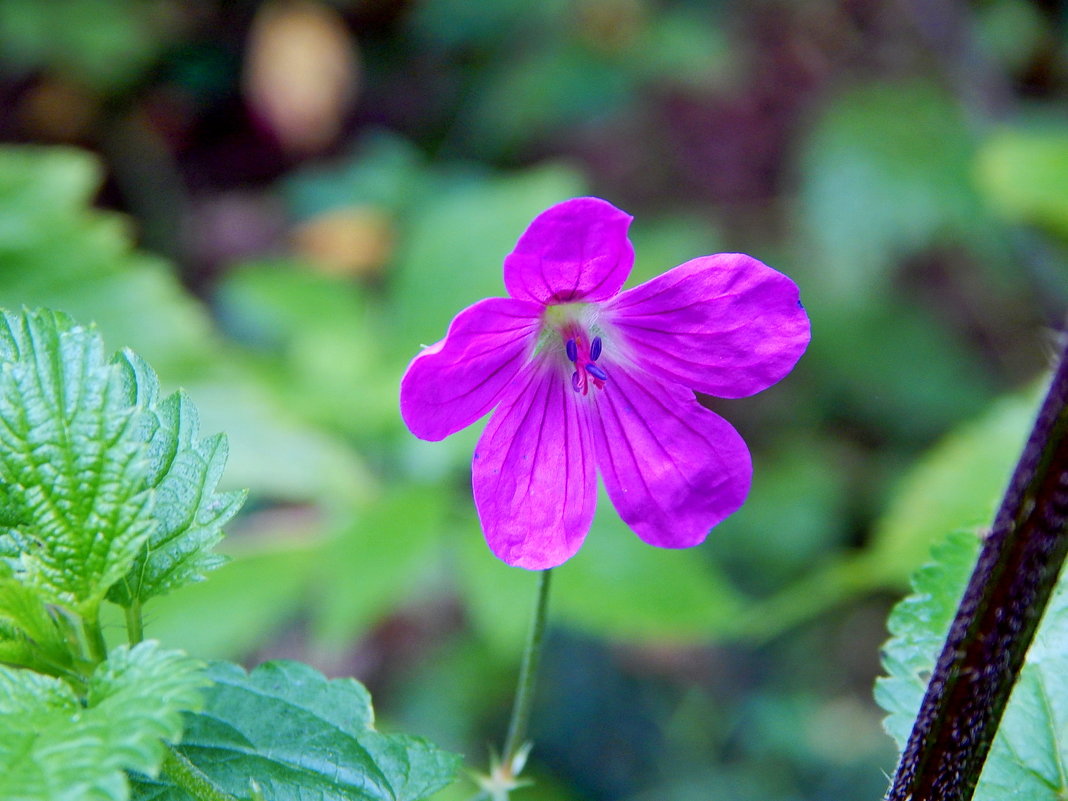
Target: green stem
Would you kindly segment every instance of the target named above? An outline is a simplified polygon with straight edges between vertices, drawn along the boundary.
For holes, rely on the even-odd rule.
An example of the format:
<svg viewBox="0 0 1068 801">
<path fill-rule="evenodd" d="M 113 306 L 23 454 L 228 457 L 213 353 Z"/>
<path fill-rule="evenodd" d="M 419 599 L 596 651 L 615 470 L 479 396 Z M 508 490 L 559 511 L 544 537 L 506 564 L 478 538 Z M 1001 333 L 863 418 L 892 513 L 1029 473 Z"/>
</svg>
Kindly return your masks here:
<svg viewBox="0 0 1068 801">
<path fill-rule="evenodd" d="M 89 655 L 93 662 L 99 664 L 107 659 L 107 647 L 99 620 L 99 608 L 95 606 L 88 610 L 82 620 L 82 624 Z"/>
<path fill-rule="evenodd" d="M 182 754 L 172 746 L 166 744 L 162 770 L 166 778 L 186 792 L 189 796 L 197 801 L 237 801 L 234 797 L 222 790 L 206 775 Z"/>
<path fill-rule="evenodd" d="M 539 573 L 536 605 L 522 660 L 517 688 L 509 726 L 502 754 L 502 766 L 508 771 L 526 743 L 526 734 L 535 690 L 538 666 L 546 623 L 551 574 L 551 568 Z"/>
<path fill-rule="evenodd" d="M 128 637 L 130 645 L 136 645 L 143 640 L 143 622 L 140 599 L 135 597 L 130 606 L 125 608 L 125 615 Z"/>
</svg>

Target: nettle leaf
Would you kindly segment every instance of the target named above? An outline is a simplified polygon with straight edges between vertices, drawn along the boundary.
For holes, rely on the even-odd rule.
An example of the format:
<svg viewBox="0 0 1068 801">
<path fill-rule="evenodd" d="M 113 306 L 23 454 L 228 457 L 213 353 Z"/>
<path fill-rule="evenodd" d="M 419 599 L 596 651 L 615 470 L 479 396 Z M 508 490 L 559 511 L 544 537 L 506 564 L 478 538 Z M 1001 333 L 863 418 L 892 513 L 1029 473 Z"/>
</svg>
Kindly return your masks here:
<svg viewBox="0 0 1068 801">
<path fill-rule="evenodd" d="M 185 731 L 179 751 L 224 790 L 242 798 L 250 794 L 249 778 L 254 777 L 265 797 L 274 801 L 302 801 L 311 797 L 319 801 L 417 801 L 452 782 L 459 759 L 414 736 L 380 734 L 373 727 L 373 714 L 368 691 L 353 679 L 328 680 L 314 669 L 294 661 L 267 662 L 248 674 L 234 663 L 213 663 L 206 673 L 216 683 L 206 691 L 203 711 L 185 715 Z M 183 792 L 163 779 L 143 779 L 134 798 L 158 801 L 188 801 Z"/>
<path fill-rule="evenodd" d="M 63 314 L 41 311 L 0 315 L 0 485 L 5 485 L 8 524 L 0 529 L 0 550 L 22 579 L 48 599 L 82 613 L 96 608 L 110 587 L 126 573 L 155 525 L 152 513 L 153 497 L 144 484 L 147 446 L 137 434 L 138 412 L 128 404 L 119 367 L 106 361 L 102 340 L 96 330 L 79 326 Z"/>
<path fill-rule="evenodd" d="M 1068 760 L 1068 690 L 1068 578 L 1062 576 L 1045 613 L 1003 717 L 974 796 L 975 801 L 993 801 L 1010 797 L 1041 801 L 1058 801 L 1068 796 L 1068 778 L 1061 768 Z M 974 534 L 957 532 L 933 550 L 934 561 L 914 575 L 914 593 L 896 605 L 887 623 L 892 635 L 883 652 L 883 664 L 888 674 L 876 682 L 875 699 L 888 714 L 884 725 L 902 749 L 906 742 L 936 661 L 979 551 L 980 539 Z"/>
<path fill-rule="evenodd" d="M 225 558 L 211 550 L 223 538 L 222 528 L 240 508 L 246 496 L 244 491 L 215 492 L 227 458 L 227 441 L 223 434 L 199 440 L 199 417 L 195 406 L 183 392 L 177 392 L 160 401 L 158 376 L 143 359 L 127 349 L 118 358 L 130 404 L 145 410 L 142 420 L 142 435 L 148 444 L 148 484 L 156 493 L 155 518 L 158 524 L 140 551 L 126 577 L 111 589 L 109 599 L 125 606 L 202 579 L 205 573 L 223 563 Z"/>
<path fill-rule="evenodd" d="M 84 799 L 123 801 L 129 797 L 126 769 L 155 775 L 163 758 L 163 740 L 174 741 L 181 737 L 182 712 L 199 707 L 200 689 L 207 683 L 200 664 L 180 652 L 163 650 L 152 640 L 133 647 L 119 646 L 91 677 L 84 702 L 66 682 L 29 671 L 0 666 L 0 798 L 28 801 L 80 801 Z"/>
<path fill-rule="evenodd" d="M 10 574 L 10 568 L 0 562 L 0 663 L 31 668 L 39 672 L 55 675 L 68 675 L 75 671 L 74 657 L 78 635 L 73 621 L 60 610 L 48 606 L 33 588 L 21 583 Z"/>
</svg>

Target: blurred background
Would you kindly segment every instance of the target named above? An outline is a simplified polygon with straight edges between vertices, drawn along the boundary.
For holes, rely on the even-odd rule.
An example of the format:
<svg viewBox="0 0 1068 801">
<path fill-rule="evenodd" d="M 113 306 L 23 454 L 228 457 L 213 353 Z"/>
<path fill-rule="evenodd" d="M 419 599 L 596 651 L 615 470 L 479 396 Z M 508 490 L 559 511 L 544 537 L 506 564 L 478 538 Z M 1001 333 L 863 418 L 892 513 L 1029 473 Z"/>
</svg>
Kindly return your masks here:
<svg viewBox="0 0 1068 801">
<path fill-rule="evenodd" d="M 479 768 L 504 732 L 535 577 L 499 563 L 484 546 L 470 501 L 469 460 L 479 427 L 435 444 L 414 441 L 397 415 L 397 381 L 420 345 L 436 341 L 461 306 L 502 292 L 501 261 L 535 213 L 567 197 L 595 193 L 634 214 L 635 284 L 701 253 L 744 250 L 796 279 L 812 321 L 813 345 L 789 378 L 753 399 L 706 402 L 736 425 L 752 447 L 756 474 L 749 503 L 697 549 L 665 553 L 640 544 L 604 500 L 585 548 L 555 574 L 549 642 L 534 718 L 531 801 L 724 801 L 880 798 L 896 757 L 870 696 L 888 611 L 935 540 L 952 530 L 986 525 L 1023 440 L 1068 307 L 1068 9 L 1062 2 L 897 0 L 347 0 L 196 1 L 172 0 L 1 0 L 0 34 L 0 306 L 49 305 L 100 325 L 110 346 L 139 350 L 170 388 L 184 387 L 201 410 L 204 435 L 225 430 L 231 443 L 226 486 L 251 488 L 250 500 L 223 547 L 233 560 L 203 583 L 147 607 L 147 634 L 205 657 L 305 659 L 331 675 L 355 675 L 373 690 L 382 728 L 426 735 Z M 444 801 L 472 796 L 465 781 L 437 796 Z"/>
</svg>

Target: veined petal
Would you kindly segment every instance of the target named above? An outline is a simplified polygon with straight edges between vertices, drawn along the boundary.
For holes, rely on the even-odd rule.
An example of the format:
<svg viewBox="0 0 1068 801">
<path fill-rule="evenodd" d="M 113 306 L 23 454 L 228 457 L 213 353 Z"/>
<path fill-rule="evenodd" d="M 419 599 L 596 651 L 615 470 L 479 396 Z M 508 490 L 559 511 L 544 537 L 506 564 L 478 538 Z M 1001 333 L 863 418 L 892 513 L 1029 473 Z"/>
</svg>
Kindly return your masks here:
<svg viewBox="0 0 1068 801">
<path fill-rule="evenodd" d="M 546 360 L 532 362 L 492 416 L 477 446 L 472 463 L 472 483 L 476 506 L 488 545 L 497 556 L 510 565 L 531 569 L 547 569 L 566 561 L 578 550 L 590 527 L 596 503 L 596 471 L 589 421 L 590 405 L 575 394 L 559 369 Z"/>
<path fill-rule="evenodd" d="M 600 198 L 586 197 L 568 200 L 552 207 L 538 215 L 519 239 L 515 248 L 504 260 L 504 282 L 508 292 L 514 298 L 546 304 L 579 301 L 599 301 L 613 296 L 623 285 L 633 266 L 634 252 L 626 234 L 632 217 Z"/>
<path fill-rule="evenodd" d="M 634 357 L 644 369 L 701 392 L 731 398 L 748 396 L 767 388 L 788 374 L 804 351 L 810 339 L 809 320 L 799 300 L 799 290 L 793 280 L 745 254 L 718 254 L 692 260 L 625 292 L 605 305 L 605 313 L 624 339 Z"/>
<path fill-rule="evenodd" d="M 508 298 L 491 298 L 480 301 L 461 311 L 452 322 L 444 339 L 426 348 L 412 360 L 400 384 L 400 408 L 403 419 L 415 436 L 427 440 L 439 440 L 465 427 L 484 415 L 500 400 L 506 389 L 530 358 L 536 344 L 541 306 Z"/>
<path fill-rule="evenodd" d="M 608 494 L 621 517 L 647 544 L 670 548 L 690 547 L 705 540 L 708 530 L 738 509 L 748 494 L 752 470 L 748 449 L 740 435 L 727 421 L 701 406 L 690 391 L 679 385 L 661 381 L 643 372 L 616 367 L 610 370 L 611 383 L 597 399 L 596 412 L 591 417 L 598 463 Z"/>
</svg>

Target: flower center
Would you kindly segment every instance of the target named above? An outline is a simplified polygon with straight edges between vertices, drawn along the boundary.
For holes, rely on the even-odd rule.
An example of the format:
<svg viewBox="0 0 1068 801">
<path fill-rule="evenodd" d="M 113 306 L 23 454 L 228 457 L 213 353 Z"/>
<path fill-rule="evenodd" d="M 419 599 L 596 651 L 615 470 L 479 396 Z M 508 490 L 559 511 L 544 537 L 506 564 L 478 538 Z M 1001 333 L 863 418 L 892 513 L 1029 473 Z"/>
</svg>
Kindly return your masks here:
<svg viewBox="0 0 1068 801">
<path fill-rule="evenodd" d="M 571 331 L 564 335 L 569 337 L 565 343 L 565 351 L 568 359 L 576 366 L 571 378 L 572 389 L 584 396 L 588 394 L 590 382 L 599 390 L 603 390 L 608 377 L 604 369 L 596 363 L 602 352 L 602 339 L 597 335 L 587 344 L 586 337 L 578 331 Z"/>
</svg>

